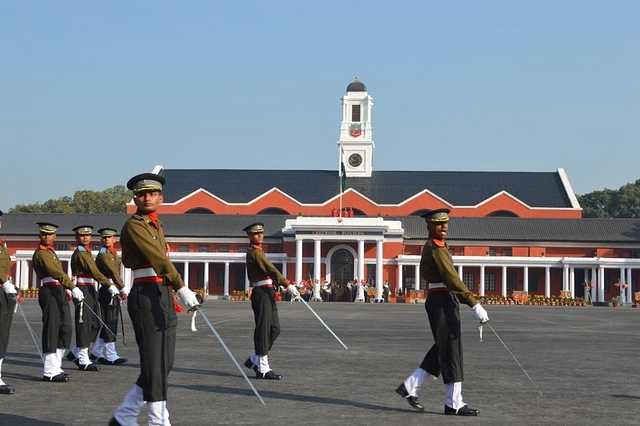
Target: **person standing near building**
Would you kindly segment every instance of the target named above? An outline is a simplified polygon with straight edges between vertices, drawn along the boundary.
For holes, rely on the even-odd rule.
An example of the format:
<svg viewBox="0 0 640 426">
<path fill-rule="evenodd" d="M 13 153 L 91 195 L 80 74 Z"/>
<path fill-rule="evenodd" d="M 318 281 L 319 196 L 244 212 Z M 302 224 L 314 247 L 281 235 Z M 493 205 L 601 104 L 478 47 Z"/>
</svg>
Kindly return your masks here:
<svg viewBox="0 0 640 426">
<path fill-rule="evenodd" d="M 463 303 L 471 307 L 472 316 L 482 323 L 489 321 L 487 312 L 475 299 L 473 294 L 460 279 L 454 266 L 451 254 L 445 240 L 448 231 L 449 209 L 435 209 L 421 216 L 426 220 L 429 237 L 423 248 L 420 265 L 421 277 L 428 282 L 429 289 L 425 305 L 430 325 L 435 342 L 424 358 L 419 367 L 396 389 L 397 393 L 407 400 L 412 407 L 418 410 L 424 410 L 418 399 L 417 391 L 427 377 L 431 377 L 435 379 L 441 374 L 446 387 L 444 415 L 476 416 L 480 411 L 470 407 L 462 401 L 461 386 L 463 379 L 463 366 L 459 304 Z"/>
<path fill-rule="evenodd" d="M 115 411 L 109 425 L 135 425 L 141 408 L 146 404 L 149 424 L 169 426 L 169 413 L 166 406 L 168 387 L 168 376 L 174 362 L 176 339 L 177 318 L 174 308 L 173 290 L 177 291 L 183 304 L 191 309 L 197 309 L 199 305 L 195 295 L 186 285 L 167 255 L 167 246 L 162 223 L 159 219 L 157 209 L 163 201 L 162 188 L 166 181 L 162 176 L 151 173 L 143 173 L 130 179 L 127 184 L 128 189 L 133 191 L 137 212 L 127 220 L 121 232 L 122 263 L 133 271 L 133 284 L 128 299 L 127 306 L 135 334 L 140 356 L 140 373 L 135 384 Z"/>
<path fill-rule="evenodd" d="M 108 278 L 99 271 L 93 258 L 90 245 L 92 239 L 93 225 L 82 225 L 73 228 L 77 244 L 76 248 L 71 257 L 71 267 L 72 273 L 75 278 L 75 284 L 84 294 L 84 300 L 74 302 L 75 308 L 75 318 L 76 346 L 68 353 L 67 358 L 76 364 L 81 371 L 99 371 L 100 367 L 91 361 L 89 355 L 89 348 L 92 342 L 95 342 L 100 328 L 99 318 L 100 312 L 95 282 L 102 287 L 107 288 L 110 293 L 117 295 L 119 291 L 116 286 L 111 284 Z"/>
<path fill-rule="evenodd" d="M 96 258 L 96 265 L 100 272 L 108 278 L 111 284 L 117 287 L 119 294 L 114 294 L 111 287 L 101 286 L 99 290 L 98 297 L 102 320 L 107 327 L 103 326 L 89 356 L 102 364 L 113 365 L 120 365 L 126 363 L 128 359 L 120 357 L 117 353 L 115 345 L 121 311 L 121 300 L 126 300 L 129 292 L 120 275 L 120 261 L 115 249 L 115 245 L 117 230 L 109 228 L 98 229 L 103 244 Z"/>
<path fill-rule="evenodd" d="M 61 364 L 64 354 L 71 344 L 71 317 L 69 303 L 69 295 L 78 302 L 84 300 L 84 294 L 79 288 L 75 286 L 62 267 L 61 263 L 54 250 L 54 244 L 57 234 L 58 225 L 44 222 L 38 222 L 40 243 L 32 258 L 33 269 L 41 283 L 38 299 L 42 312 L 43 323 L 42 334 L 42 348 L 44 356 L 44 362 L 43 381 L 58 382 L 69 382 L 69 375 L 62 370 Z"/>
<path fill-rule="evenodd" d="M 280 333 L 280 324 L 275 297 L 274 284 L 284 286 L 291 297 L 299 296 L 298 290 L 284 278 L 278 269 L 268 259 L 263 250 L 264 230 L 264 224 L 259 222 L 248 225 L 243 230 L 247 235 L 251 244 L 246 256 L 246 266 L 248 278 L 253 287 L 251 294 L 251 304 L 254 315 L 255 326 L 254 333 L 254 351 L 244 363 L 246 367 L 255 371 L 258 379 L 281 380 L 282 376 L 273 372 L 269 364 L 268 354 Z"/>
<path fill-rule="evenodd" d="M 11 394 L 15 393 L 15 389 L 11 386 L 6 384 L 1 377 L 3 361 L 6 355 L 12 322 L 14 310 L 16 303 L 17 291 L 12 281 L 10 257 L 4 244 L 0 243 L 0 284 L 3 290 L 0 295 L 0 394 Z M 0 210 L 0 221 L 3 214 Z"/>
</svg>

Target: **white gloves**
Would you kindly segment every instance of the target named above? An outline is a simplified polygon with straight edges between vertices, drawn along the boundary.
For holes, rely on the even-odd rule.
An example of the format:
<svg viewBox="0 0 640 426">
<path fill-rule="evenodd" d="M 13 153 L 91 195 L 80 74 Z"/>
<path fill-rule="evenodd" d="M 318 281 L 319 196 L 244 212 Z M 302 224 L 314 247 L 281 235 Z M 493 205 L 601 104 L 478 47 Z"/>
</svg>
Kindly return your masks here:
<svg viewBox="0 0 640 426">
<path fill-rule="evenodd" d="M 119 291 L 117 286 L 113 284 L 108 287 L 108 289 L 109 293 L 113 296 L 115 296 L 119 294 Z"/>
<path fill-rule="evenodd" d="M 125 286 L 120 291 L 121 296 L 126 297 L 124 298 L 128 297 L 129 293 L 130 290 Z"/>
<path fill-rule="evenodd" d="M 300 294 L 296 287 L 292 284 L 290 284 L 286 289 L 288 294 L 289 294 L 293 297 L 298 297 Z"/>
<path fill-rule="evenodd" d="M 11 281 L 6 281 L 2 286 L 4 293 L 9 294 L 16 294 L 17 292 L 15 285 L 10 282 Z"/>
<path fill-rule="evenodd" d="M 77 287 L 76 287 L 71 290 L 72 297 L 76 299 L 79 302 L 83 300 L 84 299 L 84 295 L 82 291 Z"/>
<path fill-rule="evenodd" d="M 489 321 L 488 313 L 486 311 L 479 302 L 471 310 L 473 317 L 477 319 L 483 324 Z"/>
<path fill-rule="evenodd" d="M 185 286 L 179 289 L 178 292 L 182 304 L 189 308 L 194 308 L 200 306 L 194 292 Z"/>
</svg>

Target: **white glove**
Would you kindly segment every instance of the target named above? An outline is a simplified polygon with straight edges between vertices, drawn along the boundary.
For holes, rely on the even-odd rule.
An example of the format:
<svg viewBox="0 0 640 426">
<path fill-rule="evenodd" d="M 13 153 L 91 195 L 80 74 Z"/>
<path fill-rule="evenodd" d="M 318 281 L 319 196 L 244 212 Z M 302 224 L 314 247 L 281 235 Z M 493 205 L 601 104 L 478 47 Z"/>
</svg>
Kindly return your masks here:
<svg viewBox="0 0 640 426">
<path fill-rule="evenodd" d="M 71 290 L 72 297 L 76 299 L 79 302 L 83 300 L 84 299 L 84 295 L 82 291 L 77 287 L 76 287 Z"/>
<path fill-rule="evenodd" d="M 129 293 L 130 290 L 125 286 L 120 291 L 121 296 L 128 297 Z"/>
<path fill-rule="evenodd" d="M 488 313 L 487 312 L 482 306 L 479 302 L 471 310 L 473 317 L 477 319 L 482 323 L 485 323 L 489 321 Z"/>
<path fill-rule="evenodd" d="M 109 293 L 113 296 L 115 296 L 119 294 L 119 291 L 116 285 L 113 284 L 108 287 L 108 289 Z"/>
<path fill-rule="evenodd" d="M 13 285 L 10 281 L 6 281 L 2 286 L 3 291 L 7 294 L 15 294 L 18 292 L 17 291 L 14 284 Z"/>
<path fill-rule="evenodd" d="M 199 304 L 194 292 L 185 286 L 179 289 L 178 292 L 182 304 L 189 308 L 193 308 L 199 306 Z"/>
<path fill-rule="evenodd" d="M 296 287 L 293 285 L 289 285 L 286 289 L 288 294 L 289 294 L 293 297 L 298 297 L 300 294 Z"/>
</svg>

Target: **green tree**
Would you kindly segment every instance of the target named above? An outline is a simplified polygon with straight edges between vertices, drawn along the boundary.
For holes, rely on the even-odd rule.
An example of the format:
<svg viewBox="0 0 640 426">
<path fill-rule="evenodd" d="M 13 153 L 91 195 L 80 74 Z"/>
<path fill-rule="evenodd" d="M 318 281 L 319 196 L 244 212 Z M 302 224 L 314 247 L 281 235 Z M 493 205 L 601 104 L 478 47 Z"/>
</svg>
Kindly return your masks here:
<svg viewBox="0 0 640 426">
<path fill-rule="evenodd" d="M 102 191 L 80 190 L 75 192 L 73 197 L 64 196 L 58 199 L 50 199 L 41 204 L 37 203 L 21 205 L 17 205 L 8 211 L 15 213 L 97 213 L 126 213 L 126 205 L 132 198 L 132 192 L 126 189 L 125 185 L 118 185 Z"/>
<path fill-rule="evenodd" d="M 633 183 L 629 183 L 616 190 L 605 189 L 601 191 L 596 191 L 580 196 L 576 196 L 583 210 L 583 217 L 588 218 L 640 218 L 640 178 Z"/>
</svg>

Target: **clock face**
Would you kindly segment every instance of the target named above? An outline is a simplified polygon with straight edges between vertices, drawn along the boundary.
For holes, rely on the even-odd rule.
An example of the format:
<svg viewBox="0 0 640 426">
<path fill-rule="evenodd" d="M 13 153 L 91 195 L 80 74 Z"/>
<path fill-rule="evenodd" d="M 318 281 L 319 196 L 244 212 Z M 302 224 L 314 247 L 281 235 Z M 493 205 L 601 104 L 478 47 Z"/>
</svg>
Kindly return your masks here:
<svg viewBox="0 0 640 426">
<path fill-rule="evenodd" d="M 359 167 L 362 163 L 362 158 L 359 154 L 355 153 L 353 154 L 351 154 L 348 159 L 348 162 L 351 167 Z"/>
</svg>

